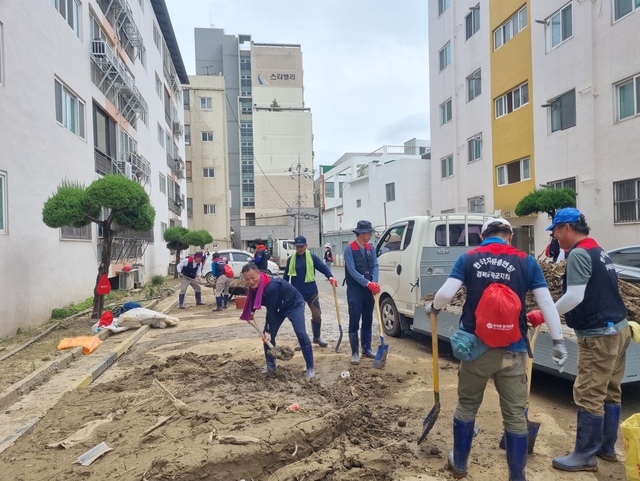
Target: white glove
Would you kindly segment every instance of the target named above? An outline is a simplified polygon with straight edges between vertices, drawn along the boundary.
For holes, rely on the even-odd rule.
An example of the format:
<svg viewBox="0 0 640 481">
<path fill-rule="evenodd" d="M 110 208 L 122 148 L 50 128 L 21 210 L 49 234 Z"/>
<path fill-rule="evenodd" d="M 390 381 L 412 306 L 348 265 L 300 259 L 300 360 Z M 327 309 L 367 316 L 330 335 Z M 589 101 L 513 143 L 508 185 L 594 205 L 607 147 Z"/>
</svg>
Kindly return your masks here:
<svg viewBox="0 0 640 481">
<path fill-rule="evenodd" d="M 560 367 L 562 373 L 563 367 L 566 362 L 568 355 L 566 347 L 564 340 L 553 340 L 552 354 L 552 358 L 554 365 Z"/>
</svg>

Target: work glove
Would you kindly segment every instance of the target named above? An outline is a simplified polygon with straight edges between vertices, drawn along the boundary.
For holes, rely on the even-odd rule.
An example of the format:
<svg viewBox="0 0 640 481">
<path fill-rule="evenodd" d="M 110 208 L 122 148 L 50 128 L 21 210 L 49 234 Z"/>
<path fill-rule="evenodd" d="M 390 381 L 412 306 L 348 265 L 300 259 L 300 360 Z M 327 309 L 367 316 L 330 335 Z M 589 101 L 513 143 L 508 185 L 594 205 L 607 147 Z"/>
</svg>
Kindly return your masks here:
<svg viewBox="0 0 640 481">
<path fill-rule="evenodd" d="M 628 323 L 632 331 L 632 338 L 635 343 L 640 343 L 640 324 L 634 321 L 629 321 Z"/>
<path fill-rule="evenodd" d="M 432 302 L 425 308 L 427 315 L 430 315 L 432 313 L 437 316 L 441 311 L 441 309 L 436 309 L 434 306 L 433 302 Z"/>
<path fill-rule="evenodd" d="M 338 285 L 338 281 L 334 277 L 330 277 L 332 278 L 329 278 L 329 281 L 332 286 L 337 287 Z"/>
<path fill-rule="evenodd" d="M 541 311 L 539 310 L 533 310 L 527 314 L 527 319 L 530 325 L 534 328 L 544 323 L 544 318 Z"/>
<path fill-rule="evenodd" d="M 560 372 L 564 371 L 564 365 L 566 362 L 568 355 L 564 340 L 553 340 L 552 355 L 552 359 L 555 366 L 561 367 Z"/>
<path fill-rule="evenodd" d="M 375 282 L 370 282 L 372 281 L 368 282 L 367 287 L 374 295 L 377 294 L 379 294 L 381 292 L 381 288 L 379 284 Z"/>
</svg>

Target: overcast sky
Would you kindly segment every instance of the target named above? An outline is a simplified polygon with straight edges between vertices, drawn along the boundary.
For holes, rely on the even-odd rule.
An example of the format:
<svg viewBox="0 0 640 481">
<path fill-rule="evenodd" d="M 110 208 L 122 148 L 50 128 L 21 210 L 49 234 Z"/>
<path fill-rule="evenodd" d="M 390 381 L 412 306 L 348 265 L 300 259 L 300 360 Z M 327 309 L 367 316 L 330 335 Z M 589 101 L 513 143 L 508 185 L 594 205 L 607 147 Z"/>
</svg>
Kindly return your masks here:
<svg viewBox="0 0 640 481">
<path fill-rule="evenodd" d="M 429 127 L 427 2 L 422 0 L 319 0 L 315 2 L 304 0 L 166 0 L 173 26 L 188 74 L 195 75 L 194 27 L 208 27 L 223 28 L 228 35 L 250 34 L 255 43 L 292 43 L 301 45 L 303 56 L 305 103 L 313 115 L 315 166 L 333 164 L 344 152 L 370 152 L 384 145 L 400 145 L 412 138 L 429 139 Z"/>
</svg>

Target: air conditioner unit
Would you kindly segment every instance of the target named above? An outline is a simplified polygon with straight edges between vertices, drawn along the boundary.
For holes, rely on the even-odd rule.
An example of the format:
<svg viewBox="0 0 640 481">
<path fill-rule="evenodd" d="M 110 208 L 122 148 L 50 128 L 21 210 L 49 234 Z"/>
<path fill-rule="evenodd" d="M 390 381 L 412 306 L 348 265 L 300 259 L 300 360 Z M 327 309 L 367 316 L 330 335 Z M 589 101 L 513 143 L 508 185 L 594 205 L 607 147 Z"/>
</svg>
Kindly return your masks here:
<svg viewBox="0 0 640 481">
<path fill-rule="evenodd" d="M 119 161 L 117 162 L 120 173 L 129 179 L 134 179 L 132 165 L 131 163 L 124 161 Z"/>
<path fill-rule="evenodd" d="M 119 289 L 122 290 L 128 290 L 126 291 L 133 289 L 134 287 L 133 277 L 130 272 L 120 272 L 119 275 Z"/>
<path fill-rule="evenodd" d="M 136 286 L 142 285 L 143 283 L 143 277 L 142 270 L 140 269 L 134 269 L 131 271 L 133 274 L 133 281 Z"/>
<path fill-rule="evenodd" d="M 92 55 L 102 57 L 106 55 L 106 50 L 105 41 L 103 40 L 93 40 L 92 43 Z"/>
</svg>

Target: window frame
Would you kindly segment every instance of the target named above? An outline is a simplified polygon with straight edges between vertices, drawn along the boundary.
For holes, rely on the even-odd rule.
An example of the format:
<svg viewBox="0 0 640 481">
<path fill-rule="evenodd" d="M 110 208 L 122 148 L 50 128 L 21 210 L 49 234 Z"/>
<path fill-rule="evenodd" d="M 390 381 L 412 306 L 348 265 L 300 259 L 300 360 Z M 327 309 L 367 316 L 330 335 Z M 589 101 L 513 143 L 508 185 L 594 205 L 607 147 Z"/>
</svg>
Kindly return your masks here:
<svg viewBox="0 0 640 481">
<path fill-rule="evenodd" d="M 58 77 L 54 77 L 54 98 L 56 121 L 58 124 L 81 139 L 86 141 L 86 102 L 81 98 L 63 82 Z M 74 115 L 70 115 L 72 110 Z M 70 125 L 73 121 L 73 126 Z"/>
<path fill-rule="evenodd" d="M 356 199 L 356 208 L 361 208 L 362 203 L 361 200 L 362 199 Z"/>
<path fill-rule="evenodd" d="M 191 144 L 191 125 L 189 124 L 184 124 L 184 138 L 185 146 L 190 146 Z"/>
<path fill-rule="evenodd" d="M 386 183 L 385 186 L 385 196 L 386 202 L 391 202 L 396 200 L 395 193 L 395 182 L 390 182 L 392 183 Z"/>
<path fill-rule="evenodd" d="M 83 241 L 92 241 L 92 224 L 90 224 L 82 227 L 78 227 L 66 226 L 60 228 L 60 240 Z"/>
<path fill-rule="evenodd" d="M 446 69 L 446 67 L 452 63 L 452 52 L 451 50 L 452 46 L 449 40 L 439 51 L 439 73 Z"/>
<path fill-rule="evenodd" d="M 208 111 L 213 110 L 212 104 L 212 97 L 200 97 L 200 110 Z"/>
<path fill-rule="evenodd" d="M 441 180 L 450 178 L 454 176 L 453 154 L 448 155 L 440 159 L 441 163 Z"/>
<path fill-rule="evenodd" d="M 452 99 L 453 98 L 449 98 L 439 106 L 441 126 L 445 125 L 453 120 Z M 446 120 L 445 117 L 448 113 L 448 117 Z"/>
<path fill-rule="evenodd" d="M 213 131 L 201 131 L 201 142 L 214 142 L 214 135 Z"/>
<path fill-rule="evenodd" d="M 640 178 L 633 178 L 613 182 L 613 202 L 614 224 L 627 224 L 640 222 Z M 624 204 L 633 205 L 633 219 L 625 220 L 621 220 L 621 214 L 620 209 Z M 628 198 L 620 199 L 620 192 L 624 189 L 624 184 L 633 185 L 633 198 Z"/>
<path fill-rule="evenodd" d="M 204 215 L 215 215 L 216 213 L 216 204 L 204 204 Z"/>
<path fill-rule="evenodd" d="M 479 133 L 467 139 L 467 143 L 468 155 L 467 163 L 470 164 L 478 161 L 482 159 L 482 133 Z M 477 153 L 476 145 L 479 144 L 479 155 L 477 156 L 473 154 Z"/>
<path fill-rule="evenodd" d="M 438 0 L 438 17 L 439 17 L 450 7 L 451 1 L 452 0 Z"/>
<path fill-rule="evenodd" d="M 202 171 L 203 178 L 214 178 L 215 176 L 215 168 L 213 167 L 204 167 L 203 166 Z"/>
<path fill-rule="evenodd" d="M 82 12 L 79 0 L 69 0 L 73 2 L 73 8 L 71 12 L 73 14 L 73 18 L 69 18 L 68 0 L 51 0 L 52 5 L 63 18 L 65 22 L 73 31 L 78 38 L 81 38 L 81 26 Z"/>
<path fill-rule="evenodd" d="M 626 13 L 620 16 L 617 16 L 616 0 L 612 0 L 612 12 L 613 24 L 621 20 L 634 13 L 638 10 L 640 10 L 640 0 L 628 0 L 631 4 L 631 9 Z"/>
<path fill-rule="evenodd" d="M 524 82 L 508 92 L 498 97 L 494 100 L 495 118 L 497 119 L 507 115 L 523 107 L 529 103 L 528 81 Z M 522 88 L 526 86 L 527 93 L 525 102 L 523 102 Z M 519 101 L 519 106 L 515 107 L 516 94 Z M 499 104 L 503 106 L 501 110 L 498 106 Z M 499 110 L 503 111 L 503 113 L 499 114 Z"/>
<path fill-rule="evenodd" d="M 480 5 L 478 2 L 474 7 L 470 7 L 471 12 L 465 16 L 465 28 L 466 40 L 468 40 L 479 31 L 480 27 Z"/>
<path fill-rule="evenodd" d="M 572 2 L 570 1 L 552 14 L 546 19 L 546 34 L 547 52 L 554 50 L 573 37 L 573 13 Z M 559 25 L 560 29 L 560 41 L 554 45 L 553 42 L 553 19 L 558 16 L 560 19 Z M 565 27 L 563 14 L 567 9 L 571 9 L 570 18 L 570 23 L 571 31 L 569 35 L 565 37 L 564 30 Z"/>
<path fill-rule="evenodd" d="M 468 213 L 482 213 L 484 212 L 485 200 L 484 195 L 477 195 L 479 196 L 474 196 L 467 199 L 467 209 Z M 475 208 L 475 205 L 473 205 L 473 209 L 471 204 L 476 204 L 478 200 L 482 200 L 481 206 L 482 204 L 482 207 L 478 209 Z"/>
<path fill-rule="evenodd" d="M 531 180 L 531 157 L 525 157 L 520 159 L 496 166 L 496 182 L 498 187 L 502 187 L 515 184 L 526 181 Z M 515 164 L 519 162 L 520 166 L 519 172 L 520 171 L 519 177 L 520 177 L 517 181 L 509 182 L 508 170 L 508 166 Z M 528 170 L 528 177 L 525 177 L 525 171 Z M 504 182 L 501 182 L 501 171 Z M 528 164 L 527 169 L 525 169 L 525 163 Z"/>
<path fill-rule="evenodd" d="M 481 68 L 479 68 L 466 78 L 467 84 L 467 102 L 471 101 L 478 97 L 482 92 L 482 79 Z"/>
<path fill-rule="evenodd" d="M 159 176 L 159 188 L 160 192 L 166 196 L 167 195 L 167 191 L 166 176 L 162 173 L 160 171 Z"/>
<path fill-rule="evenodd" d="M 494 51 L 499 49 L 521 32 L 528 26 L 528 15 L 527 6 L 526 4 L 493 31 L 493 35 Z M 514 33 L 515 23 L 516 21 L 518 30 Z M 509 37 L 505 40 L 507 29 Z M 500 36 L 500 42 L 497 41 L 499 32 Z M 524 25 L 522 23 L 524 19 Z"/>
<path fill-rule="evenodd" d="M 616 104 L 616 118 L 617 122 L 623 121 L 629 119 L 634 118 L 640 115 L 640 74 L 637 74 L 615 84 Z M 626 86 L 631 85 L 633 89 L 633 113 L 622 118 L 621 89 L 621 88 Z"/>
<path fill-rule="evenodd" d="M 553 133 L 575 127 L 577 123 L 576 102 L 576 95 L 575 88 L 571 90 L 563 93 L 548 102 L 550 104 L 549 111 L 549 133 Z M 570 109 L 571 103 L 568 96 L 573 93 L 573 123 L 571 124 L 569 119 L 567 119 L 568 123 L 564 126 L 563 119 L 566 115 L 566 111 L 563 111 L 563 98 L 566 98 L 565 103 Z M 554 119 L 559 119 L 560 125 L 554 128 Z"/>
</svg>

